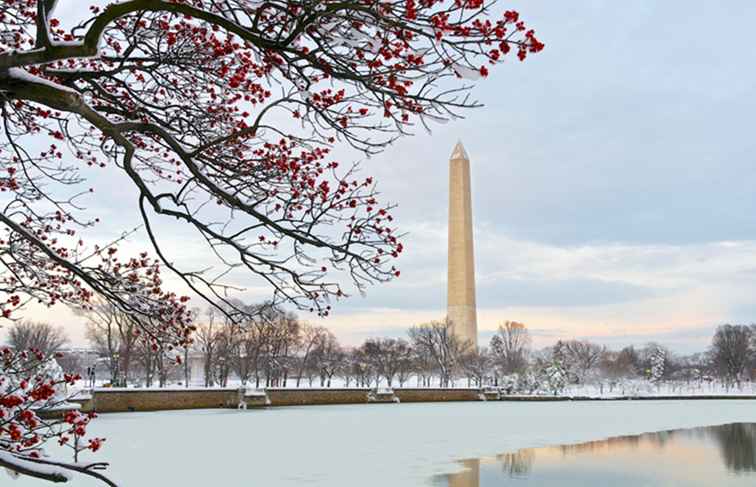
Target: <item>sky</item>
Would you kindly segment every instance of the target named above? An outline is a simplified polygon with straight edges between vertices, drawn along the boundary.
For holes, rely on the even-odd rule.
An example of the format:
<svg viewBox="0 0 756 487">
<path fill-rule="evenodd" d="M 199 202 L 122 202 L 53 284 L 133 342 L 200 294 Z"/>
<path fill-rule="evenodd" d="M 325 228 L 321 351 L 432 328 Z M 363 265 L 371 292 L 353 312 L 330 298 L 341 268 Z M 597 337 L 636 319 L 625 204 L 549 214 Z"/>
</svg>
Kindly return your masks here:
<svg viewBox="0 0 756 487">
<path fill-rule="evenodd" d="M 338 304 L 333 316 L 324 321 L 303 313 L 302 319 L 329 327 L 348 345 L 371 336 L 402 336 L 411 325 L 445 316 L 448 160 L 456 141 L 462 140 L 471 158 L 479 327 L 483 343 L 505 319 L 527 324 L 538 347 L 562 338 L 587 338 L 615 347 L 654 340 L 684 354 L 705 349 L 717 324 L 756 322 L 756 214 L 753 115 L 756 111 L 756 53 L 751 46 L 752 25 L 756 20 L 756 3 L 737 0 L 722 2 L 683 1 L 503 0 L 498 9 L 517 9 L 547 47 L 524 63 L 511 59 L 478 84 L 473 93 L 486 107 L 464 113 L 467 117 L 402 140 L 365 163 L 365 171 L 376 176 L 383 199 L 400 204 L 396 214 L 401 230 L 407 232 L 400 279 Z M 101 196 L 89 205 L 105 222 L 98 231 L 104 240 L 138 223 L 122 210 L 124 201 L 135 202 L 135 192 L 117 175 L 92 175 Z M 177 259 L 193 262 L 202 252 L 183 228 L 166 224 L 163 237 Z M 83 342 L 83 320 L 64 309 L 33 310 L 30 317 L 52 320 L 65 326 L 75 343 Z M 239 297 L 251 301 L 265 299 L 267 290 L 251 277 Z M 134 249 L 148 248 L 143 235 L 136 233 L 125 245 Z"/>
</svg>

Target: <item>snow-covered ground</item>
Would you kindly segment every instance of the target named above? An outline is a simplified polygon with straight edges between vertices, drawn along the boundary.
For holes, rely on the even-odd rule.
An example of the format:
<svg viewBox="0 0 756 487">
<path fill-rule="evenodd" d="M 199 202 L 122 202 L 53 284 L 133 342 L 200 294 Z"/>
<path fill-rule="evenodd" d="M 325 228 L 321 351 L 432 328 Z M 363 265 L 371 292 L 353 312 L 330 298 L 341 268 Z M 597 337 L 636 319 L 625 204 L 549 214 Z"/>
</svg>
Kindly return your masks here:
<svg viewBox="0 0 756 487">
<path fill-rule="evenodd" d="M 607 398 L 624 396 L 637 397 L 672 396 L 756 396 L 756 382 L 744 382 L 737 386 L 729 386 L 718 381 L 709 382 L 701 381 L 666 381 L 655 384 L 643 379 L 623 381 L 611 387 L 607 384 L 568 385 L 559 395 L 564 396 L 576 396 L 603 397 Z"/>
<path fill-rule="evenodd" d="M 666 381 L 655 384 L 643 379 L 634 379 L 621 381 L 611 385 L 607 382 L 576 385 L 568 385 L 556 395 L 567 397 L 587 397 L 596 398 L 676 396 L 756 396 L 756 382 L 743 382 L 738 386 L 724 384 L 718 381 Z M 205 388 L 198 385 L 187 386 L 177 383 L 172 383 L 162 388 L 157 385 L 150 387 L 149 390 L 174 391 L 193 391 L 216 390 L 220 387 Z M 321 387 L 317 382 L 311 385 L 304 383 L 297 388 L 292 380 L 285 389 L 321 389 L 325 390 L 332 389 L 347 388 L 342 381 L 334 381 L 331 387 Z M 88 395 L 91 389 L 84 382 L 80 382 L 74 387 L 68 391 L 72 394 Z M 470 388 L 465 381 L 458 380 L 450 387 L 462 389 Z M 230 381 L 226 388 L 235 389 L 241 386 L 240 381 Z M 546 391 L 538 391 L 532 395 L 553 395 L 553 393 Z M 125 388 L 98 387 L 99 389 L 117 391 Z M 125 389 L 132 390 L 146 390 L 146 388 L 132 386 Z M 405 388 L 418 388 L 414 383 L 406 383 Z M 438 388 L 437 382 L 425 388 L 433 389 Z M 379 388 L 388 389 L 384 381 L 379 384 Z M 511 393 L 520 396 L 528 394 L 516 391 Z M 249 383 L 247 389 L 255 389 L 254 383 Z M 358 388 L 351 384 L 348 388 L 353 389 Z M 395 384 L 394 389 L 400 388 Z"/>
<path fill-rule="evenodd" d="M 428 485 L 433 475 L 459 469 L 454 460 L 492 455 L 521 448 L 595 440 L 615 436 L 670 429 L 739 422 L 756 422 L 756 401 L 740 400 L 712 401 L 646 401 L 533 403 L 489 402 L 287 407 L 247 411 L 217 410 L 114 414 L 103 415 L 90 426 L 91 433 L 109 438 L 103 451 L 89 458 L 113 462 L 109 473 L 124 487 L 204 486 L 243 487 L 263 486 L 278 487 L 310 485 L 332 487 L 374 486 L 411 487 Z M 0 483 L 20 487 L 40 485 L 38 481 L 26 478 L 13 482 L 7 479 Z M 72 485 L 84 487 L 99 485 L 93 481 L 77 479 Z"/>
</svg>

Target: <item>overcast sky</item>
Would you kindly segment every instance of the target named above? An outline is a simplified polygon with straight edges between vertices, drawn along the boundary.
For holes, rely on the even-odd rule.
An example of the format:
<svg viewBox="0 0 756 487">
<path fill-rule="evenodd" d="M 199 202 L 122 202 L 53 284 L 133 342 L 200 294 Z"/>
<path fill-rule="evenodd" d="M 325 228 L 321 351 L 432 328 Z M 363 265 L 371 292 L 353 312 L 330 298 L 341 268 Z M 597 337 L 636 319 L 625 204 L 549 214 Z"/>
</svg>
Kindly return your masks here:
<svg viewBox="0 0 756 487">
<path fill-rule="evenodd" d="M 545 51 L 523 63 L 514 61 L 498 68 L 476 88 L 475 95 L 487 107 L 467 113 L 467 118 L 402 141 L 366 164 L 366 171 L 376 176 L 384 198 L 401 204 L 396 216 L 407 236 L 401 278 L 341 304 L 326 322 L 347 344 L 375 335 L 402 335 L 409 325 L 444 316 L 446 295 L 446 237 L 448 158 L 457 139 L 462 139 L 471 158 L 480 330 L 485 339 L 503 320 L 523 321 L 533 330 L 537 345 L 546 345 L 561 337 L 588 337 L 614 346 L 656 340 L 682 352 L 704 350 L 717 323 L 756 321 L 756 212 L 753 120 L 756 106 L 756 52 L 752 47 L 756 2 L 574 0 L 569 2 L 503 0 L 501 8 L 517 8 L 546 44 Z M 89 206 L 108 221 L 98 230 L 104 237 L 137 222 L 121 212 L 124 202 L 135 201 L 134 192 L 116 175 L 97 175 L 99 199 Z M 180 228 L 167 227 L 166 237 L 180 258 L 196 258 L 196 250 Z M 57 309 L 54 314 L 40 311 L 34 315 L 64 323 L 75 340 L 82 340 L 82 320 Z M 250 279 L 243 297 L 251 300 L 264 298 L 266 290 Z M 137 235 L 128 244 L 136 249 L 147 244 Z"/>
</svg>

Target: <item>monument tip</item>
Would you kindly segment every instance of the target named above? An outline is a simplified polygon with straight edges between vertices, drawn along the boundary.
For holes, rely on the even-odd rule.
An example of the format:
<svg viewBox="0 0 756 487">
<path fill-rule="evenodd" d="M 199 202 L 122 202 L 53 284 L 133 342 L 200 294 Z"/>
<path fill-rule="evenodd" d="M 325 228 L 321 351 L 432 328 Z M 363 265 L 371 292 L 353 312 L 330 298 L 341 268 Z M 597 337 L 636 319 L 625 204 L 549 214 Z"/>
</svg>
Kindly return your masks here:
<svg viewBox="0 0 756 487">
<path fill-rule="evenodd" d="M 461 159 L 470 160 L 467 153 L 461 140 L 459 140 L 455 146 L 450 159 Z"/>
</svg>

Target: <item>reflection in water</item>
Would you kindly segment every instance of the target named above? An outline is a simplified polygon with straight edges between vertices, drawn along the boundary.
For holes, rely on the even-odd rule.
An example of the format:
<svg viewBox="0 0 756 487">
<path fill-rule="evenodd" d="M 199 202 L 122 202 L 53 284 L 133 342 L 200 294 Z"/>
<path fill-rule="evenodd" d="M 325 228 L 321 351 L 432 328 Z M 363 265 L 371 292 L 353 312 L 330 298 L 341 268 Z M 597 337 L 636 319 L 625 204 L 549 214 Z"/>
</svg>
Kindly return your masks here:
<svg viewBox="0 0 756 487">
<path fill-rule="evenodd" d="M 480 472 L 480 459 L 473 459 L 471 460 L 466 460 L 461 463 L 465 469 L 461 472 L 454 474 L 448 476 L 448 487 L 472 487 L 481 485 L 479 476 Z"/>
<path fill-rule="evenodd" d="M 496 459 L 502 466 L 502 472 L 506 473 L 510 477 L 523 477 L 529 475 L 535 459 L 535 449 L 524 449 L 514 453 L 507 453 L 497 456 Z"/>
<path fill-rule="evenodd" d="M 713 430 L 715 439 L 718 441 L 722 457 L 728 469 L 735 472 L 756 472 L 756 424 L 751 424 L 736 423 L 708 429 Z"/>
<path fill-rule="evenodd" d="M 553 447 L 525 449 L 488 458 L 461 461 L 464 471 L 435 479 L 437 485 L 452 487 L 490 487 L 503 485 L 532 486 L 602 486 L 625 487 L 641 485 L 652 487 L 673 485 L 734 487 L 756 485 L 756 423 L 737 423 L 720 426 L 668 431 Z"/>
</svg>

